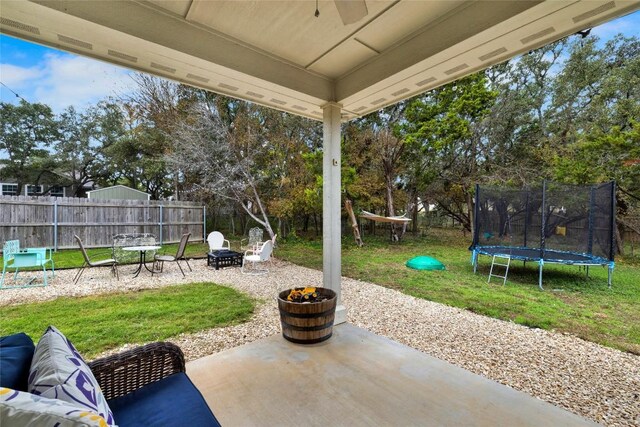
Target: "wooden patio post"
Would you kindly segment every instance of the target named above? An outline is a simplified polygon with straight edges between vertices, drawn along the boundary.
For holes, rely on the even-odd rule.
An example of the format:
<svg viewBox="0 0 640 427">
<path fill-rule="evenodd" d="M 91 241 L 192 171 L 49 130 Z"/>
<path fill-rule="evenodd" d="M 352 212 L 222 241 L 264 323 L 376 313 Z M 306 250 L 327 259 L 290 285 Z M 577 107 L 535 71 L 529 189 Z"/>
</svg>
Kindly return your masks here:
<svg viewBox="0 0 640 427">
<path fill-rule="evenodd" d="M 346 310 L 341 301 L 341 162 L 341 104 L 329 103 L 323 107 L 323 287 L 331 289 L 337 294 L 337 305 L 335 317 L 335 324 L 346 322 Z"/>
</svg>

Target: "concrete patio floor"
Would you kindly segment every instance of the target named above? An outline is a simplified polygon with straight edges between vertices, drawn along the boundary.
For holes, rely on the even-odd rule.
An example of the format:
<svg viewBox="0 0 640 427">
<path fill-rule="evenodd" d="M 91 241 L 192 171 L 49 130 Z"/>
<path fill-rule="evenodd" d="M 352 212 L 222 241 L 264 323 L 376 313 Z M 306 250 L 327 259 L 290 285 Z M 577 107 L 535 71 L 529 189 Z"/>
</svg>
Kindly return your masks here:
<svg viewBox="0 0 640 427">
<path fill-rule="evenodd" d="M 187 363 L 187 373 L 202 393 L 223 426 L 336 426 L 340 425 L 395 426 L 423 425 L 437 426 L 589 426 L 597 424 L 552 405 L 391 340 L 349 324 L 342 324 L 334 328 L 333 337 L 324 343 L 304 346 L 290 343 L 277 335 Z"/>
</svg>

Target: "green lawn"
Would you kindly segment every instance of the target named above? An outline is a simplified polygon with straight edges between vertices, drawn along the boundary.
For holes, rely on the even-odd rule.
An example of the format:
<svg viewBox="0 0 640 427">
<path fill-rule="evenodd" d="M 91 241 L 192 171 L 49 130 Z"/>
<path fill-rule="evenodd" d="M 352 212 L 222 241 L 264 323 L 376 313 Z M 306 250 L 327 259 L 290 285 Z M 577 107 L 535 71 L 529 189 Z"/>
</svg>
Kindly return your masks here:
<svg viewBox="0 0 640 427">
<path fill-rule="evenodd" d="M 255 304 L 251 298 L 232 289 L 211 283 L 196 283 L 158 289 L 83 297 L 65 297 L 46 302 L 0 307 L 0 336 L 23 331 L 37 341 L 48 325 L 54 325 L 71 340 L 83 356 L 89 359 L 106 350 L 118 347 L 126 343 L 140 343 L 162 340 L 184 333 L 196 332 L 202 330 L 245 322 L 251 317 Z"/>
<path fill-rule="evenodd" d="M 379 284 L 415 296 L 532 327 L 567 332 L 591 341 L 640 355 L 640 264 L 617 258 L 612 290 L 606 283 L 607 269 L 592 266 L 588 280 L 577 267 L 546 264 L 544 271 L 544 292 L 537 288 L 537 266 L 531 262 L 525 269 L 519 261 L 512 264 L 506 287 L 496 278 L 492 284 L 486 282 L 491 258 L 481 256 L 478 274 L 473 274 L 468 247 L 471 238 L 457 231 L 434 229 L 425 237 L 415 238 L 407 235 L 400 244 L 390 244 L 387 238 L 366 236 L 364 248 L 356 247 L 351 236 L 344 236 L 342 266 L 343 275 Z M 197 289 L 219 289 L 213 284 L 198 284 L 194 288 L 182 286 L 172 291 L 146 291 L 138 293 L 86 298 L 63 298 L 46 303 L 0 308 L 0 334 L 22 330 L 37 338 L 48 324 L 55 324 L 75 341 L 82 340 L 79 349 L 93 355 L 126 342 L 141 342 L 167 338 L 181 332 L 191 332 L 217 326 L 211 312 L 227 300 Z M 322 244 L 320 240 L 299 240 L 279 243 L 275 256 L 298 264 L 318 269 L 322 269 Z M 437 258 L 447 266 L 447 271 L 417 271 L 406 268 L 405 262 L 416 255 L 429 255 Z M 83 263 L 79 250 L 64 250 L 54 254 L 56 268 L 78 267 Z M 207 251 L 206 243 L 189 243 L 186 256 L 203 257 Z M 126 302 L 144 296 L 148 292 L 150 302 L 134 310 Z M 97 259 L 110 256 L 110 249 L 96 249 L 89 252 Z M 246 316 L 227 321 L 240 322 L 250 315 L 253 305 L 248 301 L 249 307 Z M 186 292 L 192 297 L 176 298 L 179 294 L 165 294 L 161 292 Z M 168 253 L 175 252 L 177 245 L 167 245 L 162 249 Z M 83 329 L 86 323 L 101 325 L 95 328 Z M 207 308 L 194 310 L 191 304 L 201 304 Z M 230 296 L 234 303 L 243 300 L 237 296 Z M 118 308 L 111 304 L 112 299 L 118 299 Z M 85 309 L 95 304 L 101 310 Z M 101 347 L 95 352 L 93 342 Z M 137 327 L 146 321 L 145 328 Z"/>
<path fill-rule="evenodd" d="M 640 355 L 640 266 L 617 259 L 612 288 L 607 287 L 607 268 L 591 267 L 589 279 L 577 267 L 546 264 L 544 270 L 543 282 L 544 292 L 538 289 L 537 264 L 529 263 L 525 269 L 520 262 L 513 262 L 506 286 L 502 286 L 500 279 L 493 279 L 495 283 L 487 284 L 490 257 L 480 256 L 478 274 L 474 275 L 469 253 L 470 236 L 464 237 L 459 231 L 445 230 L 432 230 L 427 237 L 419 238 L 408 236 L 398 244 L 392 244 L 384 237 L 364 236 L 365 246 L 359 249 L 350 237 L 344 237 L 342 247 L 342 274 L 398 290 L 413 296 L 446 304 L 489 316 L 512 321 L 531 327 L 568 332 L 585 339 Z M 277 256 L 295 263 L 317 269 L 322 269 L 322 245 L 320 240 L 307 241 L 281 243 L 276 252 Z M 419 255 L 434 256 L 446 265 L 447 271 L 415 271 L 405 267 L 406 260 Z"/>
</svg>

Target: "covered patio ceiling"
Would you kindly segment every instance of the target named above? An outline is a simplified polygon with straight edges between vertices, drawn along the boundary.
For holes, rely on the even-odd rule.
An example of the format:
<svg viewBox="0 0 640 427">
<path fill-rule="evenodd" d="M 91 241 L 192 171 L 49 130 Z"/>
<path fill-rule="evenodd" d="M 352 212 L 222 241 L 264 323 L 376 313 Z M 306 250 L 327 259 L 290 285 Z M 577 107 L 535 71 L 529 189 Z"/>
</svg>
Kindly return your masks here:
<svg viewBox="0 0 640 427">
<path fill-rule="evenodd" d="M 589 0 L 503 1 L 438 0 L 420 1 L 396 0 L 355 0 L 366 6 L 366 15 L 353 23 L 344 25 L 337 7 L 345 0 L 319 0 L 319 17 L 314 16 L 316 3 L 312 0 L 286 1 L 182 0 L 110 0 L 74 1 L 52 0 L 2 0 L 0 28 L 3 33 L 160 76 L 194 86 L 318 120 L 323 118 L 322 108 L 328 101 L 340 105 L 342 121 L 369 113 L 581 30 L 636 10 L 640 4 L 639 0 L 593 1 Z"/>
</svg>

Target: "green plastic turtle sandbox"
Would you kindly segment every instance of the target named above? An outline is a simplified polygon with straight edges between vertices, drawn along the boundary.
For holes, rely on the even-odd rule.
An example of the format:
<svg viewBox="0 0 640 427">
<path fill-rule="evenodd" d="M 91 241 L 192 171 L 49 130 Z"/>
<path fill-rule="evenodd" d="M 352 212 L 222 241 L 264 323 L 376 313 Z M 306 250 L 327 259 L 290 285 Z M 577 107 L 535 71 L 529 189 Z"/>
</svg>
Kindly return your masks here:
<svg viewBox="0 0 640 427">
<path fill-rule="evenodd" d="M 429 271 L 434 270 L 445 270 L 445 266 L 441 262 L 436 259 L 432 257 L 426 256 L 418 256 L 413 258 L 406 262 L 406 266 L 413 269 L 420 270 L 425 270 Z"/>
</svg>

